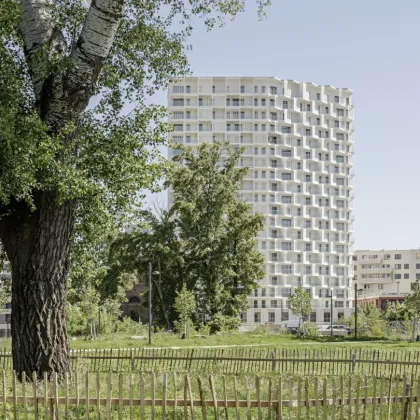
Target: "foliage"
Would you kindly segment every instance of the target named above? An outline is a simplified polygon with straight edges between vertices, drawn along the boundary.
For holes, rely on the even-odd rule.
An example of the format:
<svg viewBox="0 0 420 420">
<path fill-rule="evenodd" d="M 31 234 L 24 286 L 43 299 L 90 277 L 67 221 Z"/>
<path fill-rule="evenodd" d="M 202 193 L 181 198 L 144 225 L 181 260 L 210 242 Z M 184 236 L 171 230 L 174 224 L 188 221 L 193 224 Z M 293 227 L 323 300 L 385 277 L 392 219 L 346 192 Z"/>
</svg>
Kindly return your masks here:
<svg viewBox="0 0 420 420">
<path fill-rule="evenodd" d="M 357 320 L 358 336 L 363 337 L 361 336 L 369 337 L 382 338 L 386 336 L 386 324 L 384 320 L 381 312 L 375 304 L 358 304 L 358 316 Z M 355 317 L 353 313 L 350 317 L 341 321 L 342 324 L 350 326 L 354 331 L 355 325 Z"/>
<path fill-rule="evenodd" d="M 299 328 L 297 334 L 301 337 L 307 339 L 313 339 L 318 338 L 319 334 L 317 327 L 309 322 L 304 322 Z"/>
<path fill-rule="evenodd" d="M 159 274 L 153 278 L 154 319 L 161 325 L 167 324 L 169 330 L 173 321 L 178 315 L 174 305 L 177 291 L 185 284 L 188 290 L 193 291 L 197 304 L 197 313 L 193 315 L 196 326 L 201 322 L 209 325 L 212 332 L 238 328 L 240 313 L 248 308 L 247 297 L 258 285 L 257 281 L 263 276 L 263 258 L 257 248 L 256 235 L 263 229 L 262 216 L 253 213 L 250 205 L 240 200 L 238 194 L 246 168 L 237 168 L 242 150 L 233 151 L 229 145 L 216 142 L 212 144 L 205 143 L 199 146 L 196 152 L 190 147 L 182 146 L 176 162 L 170 163 L 167 184 L 173 190 L 173 204 L 168 212 L 163 211 L 158 214 L 144 212 L 138 226 L 129 234 L 122 235 L 114 244 L 115 257 L 126 270 L 136 270 L 142 279 L 148 274 L 146 261 L 150 261 Z M 182 163 L 188 160 L 188 166 Z"/>
<path fill-rule="evenodd" d="M 405 302 L 400 303 L 400 302 L 391 302 L 387 304 L 385 309 L 381 314 L 384 320 L 389 322 L 390 321 L 407 321 L 412 319 L 412 315 L 411 310 L 409 310 Z"/>
<path fill-rule="evenodd" d="M 210 323 L 212 332 L 218 331 L 222 324 L 215 320 L 219 317 L 228 317 L 237 320 L 241 312 L 248 308 L 247 297 L 258 285 L 257 281 L 264 275 L 262 254 L 257 250 L 256 235 L 263 229 L 262 216 L 258 214 L 252 214 L 252 206 L 241 200 L 238 193 L 242 186 L 242 179 L 249 169 L 239 166 L 242 149 L 234 151 L 227 143 L 214 142 L 199 145 L 196 151 L 192 148 L 184 145 L 178 146 L 180 153 L 176 156 L 174 164 L 170 168 L 169 183 L 173 191 L 173 204 L 169 213 L 176 221 L 178 237 L 181 242 L 184 265 L 183 278 L 188 288 L 195 291 L 200 319 Z"/>
<path fill-rule="evenodd" d="M 177 295 L 175 299 L 174 308 L 178 315 L 178 331 L 184 331 L 185 337 L 189 337 L 189 325 L 192 321 L 192 317 L 196 311 L 196 302 L 195 298 L 194 293 L 188 290 L 185 284 L 184 284 L 180 292 L 177 292 Z"/>
<path fill-rule="evenodd" d="M 309 316 L 312 310 L 311 307 L 311 295 L 306 292 L 300 285 L 295 290 L 293 294 L 288 298 L 289 302 L 289 306 L 291 311 L 294 316 L 299 316 L 299 322 Z"/>
<path fill-rule="evenodd" d="M 405 305 L 408 311 L 410 311 L 414 319 L 420 319 L 420 280 L 417 279 L 413 286 L 411 293 L 406 297 L 405 301 Z"/>
</svg>

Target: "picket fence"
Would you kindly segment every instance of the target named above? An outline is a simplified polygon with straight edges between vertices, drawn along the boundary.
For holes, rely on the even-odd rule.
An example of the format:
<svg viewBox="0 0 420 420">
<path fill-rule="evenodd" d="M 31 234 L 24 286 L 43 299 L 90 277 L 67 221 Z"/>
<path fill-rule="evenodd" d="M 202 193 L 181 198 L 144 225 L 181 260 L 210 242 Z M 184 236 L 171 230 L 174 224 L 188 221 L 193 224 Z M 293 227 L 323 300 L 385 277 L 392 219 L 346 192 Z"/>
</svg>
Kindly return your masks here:
<svg viewBox="0 0 420 420">
<path fill-rule="evenodd" d="M 353 374 L 361 373 L 371 375 L 419 374 L 420 362 L 420 351 L 400 350 L 393 351 L 374 349 L 353 349 L 349 348 L 325 349 L 289 349 L 245 348 L 210 348 L 180 349 L 162 348 L 158 349 L 148 348 L 77 350 L 71 350 L 71 356 L 73 368 L 82 367 L 86 370 L 105 372 L 133 372 L 172 371 L 218 373 L 230 374 L 245 373 L 260 373 L 274 372 L 280 374 L 318 374 L 322 375 Z M 12 369 L 11 353 L 3 349 L 0 353 L 0 369 Z"/>
<path fill-rule="evenodd" d="M 87 372 L 83 375 L 77 372 L 73 377 L 66 376 L 60 384 L 55 374 L 50 382 L 46 377 L 40 382 L 34 373 L 29 383 L 23 376 L 22 384 L 18 382 L 15 373 L 3 371 L 0 410 L 4 419 L 23 420 L 86 419 L 126 420 L 141 419 L 232 419 L 319 419 L 356 420 L 361 419 L 396 420 L 419 419 L 420 407 L 420 378 L 408 377 L 345 376 L 331 377 L 290 377 L 282 376 L 252 377 L 222 376 L 194 377 L 187 374 L 165 373 L 161 375 L 140 373 L 136 374 Z"/>
</svg>

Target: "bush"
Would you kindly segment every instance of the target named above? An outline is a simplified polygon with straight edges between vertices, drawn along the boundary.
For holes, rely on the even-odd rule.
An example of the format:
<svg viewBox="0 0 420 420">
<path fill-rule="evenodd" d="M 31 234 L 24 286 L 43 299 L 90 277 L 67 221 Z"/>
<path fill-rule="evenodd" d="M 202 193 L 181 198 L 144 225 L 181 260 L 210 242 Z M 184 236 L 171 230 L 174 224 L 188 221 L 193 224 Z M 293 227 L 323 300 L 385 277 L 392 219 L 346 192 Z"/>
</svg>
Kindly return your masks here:
<svg viewBox="0 0 420 420">
<path fill-rule="evenodd" d="M 232 331 L 237 330 L 241 324 L 241 320 L 237 317 L 233 317 L 220 315 L 215 315 L 211 320 L 208 325 L 212 334 L 218 332 L 228 332 Z"/>
<path fill-rule="evenodd" d="M 117 322 L 116 327 L 118 333 L 132 334 L 135 335 L 143 336 L 147 336 L 148 332 L 148 328 L 147 325 L 134 321 L 128 317 L 124 317 L 122 320 Z"/>
<path fill-rule="evenodd" d="M 298 332 L 298 336 L 302 338 L 309 339 L 313 339 L 318 337 L 319 336 L 319 332 L 316 326 L 308 322 L 305 322 L 299 327 Z"/>
</svg>

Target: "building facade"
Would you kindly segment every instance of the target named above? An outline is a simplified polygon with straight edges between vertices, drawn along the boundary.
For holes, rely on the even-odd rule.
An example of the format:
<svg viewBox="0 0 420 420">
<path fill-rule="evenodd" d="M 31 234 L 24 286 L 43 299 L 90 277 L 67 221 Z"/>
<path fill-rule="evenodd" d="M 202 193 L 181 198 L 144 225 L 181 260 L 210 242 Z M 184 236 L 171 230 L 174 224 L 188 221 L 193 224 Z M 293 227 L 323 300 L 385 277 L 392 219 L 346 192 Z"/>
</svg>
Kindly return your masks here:
<svg viewBox="0 0 420 420">
<path fill-rule="evenodd" d="M 349 315 L 352 307 L 353 251 L 353 96 L 351 90 L 267 77 L 186 77 L 169 85 L 168 100 L 171 122 L 175 128 L 170 137 L 172 141 L 193 146 L 204 142 L 228 141 L 235 147 L 245 147 L 241 165 L 251 168 L 243 183 L 241 198 L 253 205 L 254 212 L 263 213 L 266 226 L 259 236 L 259 249 L 264 254 L 266 275 L 260 280 L 260 286 L 249 299 L 250 309 L 243 316 L 243 323 L 280 323 L 293 319 L 288 308 L 288 298 L 297 286 L 302 286 L 312 297 L 312 312 L 310 320 L 314 322 L 330 322 L 330 294 L 332 289 L 334 318 Z M 169 151 L 171 156 L 178 151 Z"/>
<path fill-rule="evenodd" d="M 354 279 L 357 284 L 359 302 L 368 303 L 375 303 L 379 309 L 384 309 L 389 302 L 402 301 L 411 292 L 413 283 L 420 278 L 420 250 L 382 250 L 378 251 L 366 250 L 356 251 L 354 257 Z"/>
</svg>

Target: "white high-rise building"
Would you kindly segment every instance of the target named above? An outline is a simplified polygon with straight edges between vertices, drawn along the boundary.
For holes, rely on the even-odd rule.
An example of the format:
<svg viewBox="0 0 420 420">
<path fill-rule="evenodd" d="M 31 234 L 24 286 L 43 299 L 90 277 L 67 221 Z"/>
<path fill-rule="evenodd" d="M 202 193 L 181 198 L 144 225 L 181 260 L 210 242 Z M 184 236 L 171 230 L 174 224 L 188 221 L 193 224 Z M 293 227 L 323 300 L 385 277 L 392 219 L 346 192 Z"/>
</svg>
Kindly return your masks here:
<svg viewBox="0 0 420 420">
<path fill-rule="evenodd" d="M 168 96 L 170 119 L 175 128 L 170 138 L 175 142 L 193 145 L 218 140 L 245 147 L 241 164 L 250 168 L 249 175 L 244 179 L 241 198 L 253 204 L 254 211 L 264 214 L 266 227 L 259 236 L 259 247 L 265 258 L 266 273 L 254 295 L 249 296 L 250 309 L 243 316 L 244 323 L 280 323 L 294 318 L 289 312 L 287 299 L 299 285 L 311 293 L 313 311 L 309 320 L 320 323 L 330 321 L 330 294 L 332 289 L 334 319 L 350 315 L 353 298 L 352 287 L 353 269 L 352 265 L 353 245 L 353 98 L 351 90 L 268 77 L 187 77 L 170 84 Z"/>
</svg>

